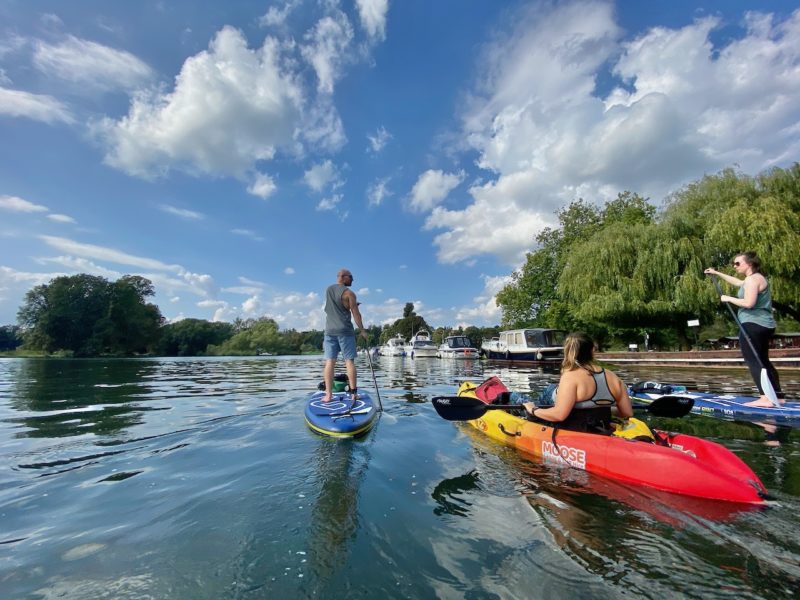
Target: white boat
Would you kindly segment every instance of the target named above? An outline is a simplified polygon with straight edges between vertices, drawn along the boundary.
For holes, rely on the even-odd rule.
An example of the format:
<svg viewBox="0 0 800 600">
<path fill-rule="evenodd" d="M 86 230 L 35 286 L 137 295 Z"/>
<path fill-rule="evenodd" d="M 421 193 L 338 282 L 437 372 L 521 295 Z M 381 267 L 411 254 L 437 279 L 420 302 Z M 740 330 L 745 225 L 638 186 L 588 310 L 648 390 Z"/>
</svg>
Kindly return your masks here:
<svg viewBox="0 0 800 600">
<path fill-rule="evenodd" d="M 438 348 L 431 339 L 429 332 L 425 330 L 421 330 L 413 335 L 409 343 L 405 345 L 405 355 L 414 358 L 433 358 L 437 357 Z"/>
<path fill-rule="evenodd" d="M 384 345 L 380 347 L 379 351 L 382 356 L 405 356 L 405 339 L 401 334 L 397 334 L 394 338 L 389 339 Z"/>
<path fill-rule="evenodd" d="M 479 350 L 473 347 L 472 343 L 468 337 L 463 335 L 447 336 L 439 347 L 437 354 L 438 358 L 475 359 L 479 358 Z"/>
<path fill-rule="evenodd" d="M 523 361 L 545 363 L 559 363 L 563 357 L 563 345 L 566 333 L 562 330 L 554 329 L 535 328 L 533 329 L 521 329 L 501 331 L 499 336 L 481 344 L 481 351 L 488 358 L 494 360 Z"/>
</svg>

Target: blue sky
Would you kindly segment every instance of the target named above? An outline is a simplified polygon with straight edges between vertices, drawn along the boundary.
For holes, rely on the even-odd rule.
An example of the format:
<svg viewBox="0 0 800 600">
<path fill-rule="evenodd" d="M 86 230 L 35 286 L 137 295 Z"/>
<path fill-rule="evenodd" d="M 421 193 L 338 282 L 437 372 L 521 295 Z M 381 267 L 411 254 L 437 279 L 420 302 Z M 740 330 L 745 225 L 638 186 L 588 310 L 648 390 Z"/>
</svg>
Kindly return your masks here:
<svg viewBox="0 0 800 600">
<path fill-rule="evenodd" d="M 800 19 L 797 3 L 762 0 L 699 2 L 501 2 L 493 0 L 419 0 L 143 1 L 137 2 L 0 0 L 0 325 L 14 323 L 25 291 L 58 275 L 85 272 L 115 279 L 125 274 L 145 275 L 155 283 L 157 304 L 168 320 L 191 317 L 213 320 L 271 316 L 284 328 L 322 329 L 322 293 L 340 267 L 351 268 L 366 324 L 383 324 L 399 318 L 407 301 L 432 325 L 496 325 L 501 319 L 493 297 L 532 248 L 536 233 L 555 223 L 555 211 L 578 197 L 600 204 L 629 189 L 657 203 L 684 184 L 732 165 L 751 175 L 773 166 L 788 166 L 800 156 Z"/>
</svg>

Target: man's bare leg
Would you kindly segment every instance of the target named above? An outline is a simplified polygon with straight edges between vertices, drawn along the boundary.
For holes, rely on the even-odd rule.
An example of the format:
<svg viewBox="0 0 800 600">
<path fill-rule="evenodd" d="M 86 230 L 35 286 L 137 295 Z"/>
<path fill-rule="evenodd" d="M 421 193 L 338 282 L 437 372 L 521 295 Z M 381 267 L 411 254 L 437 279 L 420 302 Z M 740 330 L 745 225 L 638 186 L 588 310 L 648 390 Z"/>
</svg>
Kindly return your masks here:
<svg viewBox="0 0 800 600">
<path fill-rule="evenodd" d="M 354 360 L 345 360 L 346 369 L 349 383 L 351 389 L 357 389 L 357 372 Z M 354 395 L 354 399 L 357 399 L 358 395 Z"/>
<path fill-rule="evenodd" d="M 335 359 L 326 359 L 324 369 L 324 373 L 325 393 L 322 399 L 322 402 L 329 402 L 332 398 L 335 363 Z"/>
</svg>

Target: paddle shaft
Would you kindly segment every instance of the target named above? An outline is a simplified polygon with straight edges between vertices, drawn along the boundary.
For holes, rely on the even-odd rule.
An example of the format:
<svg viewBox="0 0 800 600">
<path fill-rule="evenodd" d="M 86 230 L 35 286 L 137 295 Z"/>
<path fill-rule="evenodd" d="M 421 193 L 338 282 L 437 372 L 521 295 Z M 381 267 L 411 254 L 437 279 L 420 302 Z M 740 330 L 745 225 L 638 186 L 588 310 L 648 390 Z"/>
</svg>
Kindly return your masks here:
<svg viewBox="0 0 800 600">
<path fill-rule="evenodd" d="M 373 381 L 375 387 L 378 404 L 378 408 L 379 412 L 383 412 L 382 404 L 378 387 L 374 370 L 373 364 L 371 358 L 371 352 L 369 347 L 369 343 L 367 343 L 366 351 L 369 365 L 371 370 Z"/>
<path fill-rule="evenodd" d="M 725 302 L 727 307 L 738 327 L 740 332 L 748 344 L 752 353 L 762 370 L 766 372 L 766 368 L 759 355 L 749 335 L 743 326 L 730 303 Z M 768 375 L 765 377 L 761 376 L 761 383 L 764 393 L 773 404 L 777 407 L 779 406 L 776 393 Z M 720 298 L 723 294 L 717 277 L 712 275 L 712 280 L 715 286 L 717 292 Z"/>
<path fill-rule="evenodd" d="M 447 420 L 463 421 L 479 418 L 490 410 L 525 410 L 521 404 L 513 404 L 499 405 L 487 404 L 477 398 L 464 396 L 439 396 L 432 399 L 432 404 L 439 415 Z M 646 406 L 632 406 L 634 411 L 645 411 L 657 416 L 677 418 L 684 416 L 690 412 L 694 404 L 693 399 L 671 396 L 667 396 L 655 400 Z"/>
</svg>

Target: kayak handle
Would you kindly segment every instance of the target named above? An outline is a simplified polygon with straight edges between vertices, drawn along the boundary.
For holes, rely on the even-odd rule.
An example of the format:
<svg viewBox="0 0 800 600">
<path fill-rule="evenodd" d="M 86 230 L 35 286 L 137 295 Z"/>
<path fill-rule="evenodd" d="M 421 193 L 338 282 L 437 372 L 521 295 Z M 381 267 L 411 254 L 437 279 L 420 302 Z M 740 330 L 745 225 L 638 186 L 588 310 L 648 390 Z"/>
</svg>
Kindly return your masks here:
<svg viewBox="0 0 800 600">
<path fill-rule="evenodd" d="M 520 436 L 522 435 L 520 431 L 519 430 L 515 431 L 517 432 L 511 433 L 505 429 L 502 423 L 499 423 L 498 426 L 500 430 L 500 431 L 509 436 L 514 437 Z"/>
</svg>

